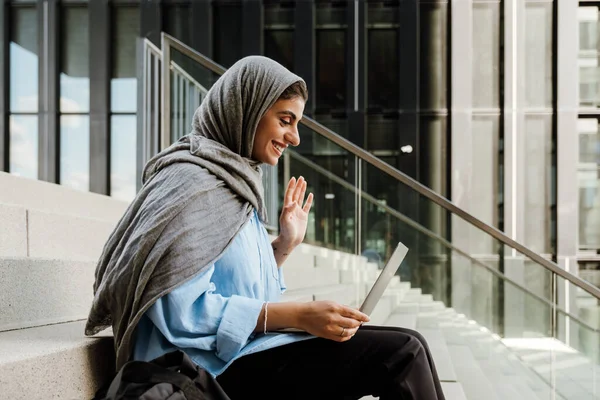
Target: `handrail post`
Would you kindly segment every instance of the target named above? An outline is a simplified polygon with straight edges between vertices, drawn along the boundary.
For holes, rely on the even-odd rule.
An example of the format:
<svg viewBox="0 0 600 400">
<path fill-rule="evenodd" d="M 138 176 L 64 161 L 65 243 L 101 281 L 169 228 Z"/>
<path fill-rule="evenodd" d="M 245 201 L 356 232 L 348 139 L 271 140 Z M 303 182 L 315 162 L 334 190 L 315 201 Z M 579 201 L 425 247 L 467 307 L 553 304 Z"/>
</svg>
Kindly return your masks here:
<svg viewBox="0 0 600 400">
<path fill-rule="evenodd" d="M 161 151 L 170 145 L 170 124 L 171 120 L 170 115 L 171 111 L 170 74 L 171 53 L 170 44 L 164 32 L 161 35 L 161 44 L 162 56 L 161 73 L 162 77 L 161 82 L 161 137 L 160 141 Z"/>
</svg>

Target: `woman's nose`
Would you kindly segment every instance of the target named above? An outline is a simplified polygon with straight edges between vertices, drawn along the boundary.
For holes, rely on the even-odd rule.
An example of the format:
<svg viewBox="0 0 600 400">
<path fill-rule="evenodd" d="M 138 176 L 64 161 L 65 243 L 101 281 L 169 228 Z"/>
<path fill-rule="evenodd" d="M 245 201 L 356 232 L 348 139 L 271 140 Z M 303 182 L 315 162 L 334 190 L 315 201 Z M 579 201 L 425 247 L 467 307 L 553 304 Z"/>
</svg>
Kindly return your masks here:
<svg viewBox="0 0 600 400">
<path fill-rule="evenodd" d="M 297 146 L 300 144 L 300 140 L 299 133 L 297 127 L 292 127 L 288 133 L 286 133 L 286 141 L 292 146 Z"/>
</svg>

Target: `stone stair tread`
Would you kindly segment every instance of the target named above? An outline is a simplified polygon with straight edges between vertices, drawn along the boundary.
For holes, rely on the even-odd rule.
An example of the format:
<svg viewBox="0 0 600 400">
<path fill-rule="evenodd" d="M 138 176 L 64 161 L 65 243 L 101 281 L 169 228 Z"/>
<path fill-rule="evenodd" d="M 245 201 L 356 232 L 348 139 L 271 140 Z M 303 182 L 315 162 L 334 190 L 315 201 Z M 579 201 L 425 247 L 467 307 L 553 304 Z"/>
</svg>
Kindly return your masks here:
<svg viewBox="0 0 600 400">
<path fill-rule="evenodd" d="M 4 332 L 0 333 L 0 398 L 7 395 L 11 400 L 51 398 L 62 399 L 76 399 L 91 398 L 99 386 L 105 384 L 114 372 L 114 351 L 112 333 L 108 330 L 93 338 L 86 338 L 83 333 L 85 321 L 73 322 Z"/>
<path fill-rule="evenodd" d="M 112 340 L 112 333 L 109 329 L 92 338 L 84 336 L 85 321 L 81 321 L 77 321 L 9 331 L 0 332 L 0 365 L 33 359 L 42 356 L 80 347 L 85 347 L 99 340 Z"/>
<path fill-rule="evenodd" d="M 310 293 L 316 293 L 323 294 L 332 291 L 341 291 L 350 289 L 354 290 L 354 285 L 348 284 L 332 284 L 334 285 L 313 286 L 313 287 L 294 289 L 286 290 L 284 295 L 302 295 Z"/>
<path fill-rule="evenodd" d="M 442 389 L 446 400 L 467 400 L 465 393 L 461 384 L 457 382 L 441 382 Z"/>
<path fill-rule="evenodd" d="M 388 318 L 383 325 L 390 326 L 395 326 L 402 327 L 415 330 L 417 323 L 417 315 L 408 313 L 395 313 L 393 312 Z"/>
<path fill-rule="evenodd" d="M 448 350 L 452 360 L 457 377 L 458 382 L 460 382 L 468 400 L 476 400 L 480 399 L 493 400 L 504 400 L 496 395 L 494 388 L 479 366 L 477 362 L 474 358 L 469 348 L 465 345 L 448 345 Z"/>
<path fill-rule="evenodd" d="M 419 331 L 427 341 L 436 364 L 440 380 L 450 382 L 456 382 L 458 379 L 446 341 L 442 331 L 435 329 L 419 329 Z"/>
<path fill-rule="evenodd" d="M 76 260 L 61 260 L 41 258 L 21 257 L 0 257 L 0 305 L 0 331 L 4 331 L 65 322 L 86 318 L 93 298 L 92 291 L 96 262 Z"/>
</svg>

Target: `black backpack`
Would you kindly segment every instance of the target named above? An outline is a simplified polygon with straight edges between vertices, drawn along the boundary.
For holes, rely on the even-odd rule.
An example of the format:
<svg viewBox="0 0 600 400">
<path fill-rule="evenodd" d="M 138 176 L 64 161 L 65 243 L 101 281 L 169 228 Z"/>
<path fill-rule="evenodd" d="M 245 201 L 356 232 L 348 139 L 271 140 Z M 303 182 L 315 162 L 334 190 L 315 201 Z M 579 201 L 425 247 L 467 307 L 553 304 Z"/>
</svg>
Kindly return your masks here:
<svg viewBox="0 0 600 400">
<path fill-rule="evenodd" d="M 137 361 L 126 362 L 107 387 L 99 389 L 93 400 L 128 400 L 132 399 L 153 400 L 230 400 L 216 380 L 204 369 L 194 364 L 188 356 L 182 351 L 174 351 L 149 362 Z"/>
</svg>

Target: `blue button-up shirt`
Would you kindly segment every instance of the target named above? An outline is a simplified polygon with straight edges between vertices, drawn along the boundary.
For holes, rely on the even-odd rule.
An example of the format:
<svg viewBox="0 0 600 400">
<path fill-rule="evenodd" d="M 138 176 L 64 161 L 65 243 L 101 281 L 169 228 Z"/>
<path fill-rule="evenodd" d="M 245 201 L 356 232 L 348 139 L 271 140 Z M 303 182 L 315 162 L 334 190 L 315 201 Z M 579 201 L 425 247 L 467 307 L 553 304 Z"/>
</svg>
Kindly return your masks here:
<svg viewBox="0 0 600 400">
<path fill-rule="evenodd" d="M 285 289 L 282 269 L 277 267 L 267 232 L 255 213 L 219 259 L 205 271 L 161 298 L 146 312 L 137 327 L 133 359 L 148 361 L 179 348 L 187 353 L 191 359 L 214 376 L 221 374 L 233 361 L 241 356 L 313 337 L 307 334 L 280 333 L 254 334 L 254 329 L 265 301 L 277 302 Z"/>
</svg>

